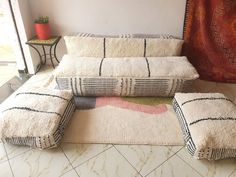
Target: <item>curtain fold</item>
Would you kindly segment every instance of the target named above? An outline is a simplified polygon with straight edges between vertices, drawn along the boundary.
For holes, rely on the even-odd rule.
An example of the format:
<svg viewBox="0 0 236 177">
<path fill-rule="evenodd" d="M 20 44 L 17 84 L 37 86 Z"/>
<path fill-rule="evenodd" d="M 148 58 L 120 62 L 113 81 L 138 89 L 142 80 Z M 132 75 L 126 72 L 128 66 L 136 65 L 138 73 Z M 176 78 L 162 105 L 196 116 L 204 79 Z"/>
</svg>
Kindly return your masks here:
<svg viewBox="0 0 236 177">
<path fill-rule="evenodd" d="M 236 83 L 236 0 L 187 0 L 186 9 L 185 21 L 184 28 L 184 38 L 185 42 L 183 48 L 182 54 L 188 57 L 189 61 L 195 66 L 200 75 L 200 79 L 223 82 Z"/>
</svg>

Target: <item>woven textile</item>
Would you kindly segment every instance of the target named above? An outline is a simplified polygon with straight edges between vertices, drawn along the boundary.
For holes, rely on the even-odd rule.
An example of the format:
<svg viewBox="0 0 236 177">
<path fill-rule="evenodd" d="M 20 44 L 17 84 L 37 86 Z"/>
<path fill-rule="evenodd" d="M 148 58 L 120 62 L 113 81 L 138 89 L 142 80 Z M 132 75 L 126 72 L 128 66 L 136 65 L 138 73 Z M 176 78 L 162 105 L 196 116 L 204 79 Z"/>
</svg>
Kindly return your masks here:
<svg viewBox="0 0 236 177">
<path fill-rule="evenodd" d="M 54 72 L 54 75 L 59 89 L 64 90 L 69 90 L 73 91 L 74 95 L 81 96 L 173 96 L 175 92 L 189 91 L 192 81 L 198 78 L 198 74 L 193 66 L 188 61 L 186 57 L 155 57 L 111 58 L 88 58 L 65 55 L 57 68 Z"/>
<path fill-rule="evenodd" d="M 197 159 L 201 159 L 205 158 L 211 160 L 216 160 L 225 158 L 236 157 L 236 145 L 235 140 L 236 132 L 235 128 L 236 124 L 236 106 L 230 99 L 226 98 L 223 94 L 217 93 L 176 93 L 173 102 L 173 106 L 179 120 L 184 138 L 188 152 Z"/>
<path fill-rule="evenodd" d="M 138 35 L 134 35 L 134 37 L 130 38 L 124 38 L 126 37 L 118 38 L 112 38 L 108 37 L 106 38 L 96 37 L 88 36 L 90 37 L 78 36 L 66 36 L 64 37 L 68 54 L 77 56 L 82 57 L 140 57 L 149 57 L 172 56 L 179 56 L 182 50 L 183 40 L 163 36 L 158 38 L 138 38 Z"/>
<path fill-rule="evenodd" d="M 214 81 L 229 82 L 236 83 L 236 0 L 188 0 L 187 2 L 185 24 L 184 33 L 184 37 L 185 43 L 183 47 L 183 55 L 187 56 L 191 63 L 195 66 L 199 73 L 201 79 L 211 80 Z"/>
<path fill-rule="evenodd" d="M 72 94 L 69 92 L 64 91 L 52 90 L 45 88 L 31 88 L 17 93 L 10 104 L 5 108 L 1 111 L 0 128 L 0 137 L 2 141 L 7 142 L 13 144 L 30 146 L 34 148 L 46 149 L 56 147 L 58 146 L 62 137 L 64 133 L 64 130 L 67 124 L 74 112 L 75 106 Z"/>
</svg>

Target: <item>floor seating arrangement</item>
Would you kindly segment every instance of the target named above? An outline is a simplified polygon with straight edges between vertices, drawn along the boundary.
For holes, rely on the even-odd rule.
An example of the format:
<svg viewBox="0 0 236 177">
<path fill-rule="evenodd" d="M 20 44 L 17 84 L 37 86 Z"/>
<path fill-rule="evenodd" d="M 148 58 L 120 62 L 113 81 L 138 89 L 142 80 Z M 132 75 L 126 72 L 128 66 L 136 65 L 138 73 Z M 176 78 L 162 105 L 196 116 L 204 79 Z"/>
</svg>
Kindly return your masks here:
<svg viewBox="0 0 236 177">
<path fill-rule="evenodd" d="M 182 40 L 170 38 L 115 38 L 107 37 L 105 38 L 99 37 L 66 36 L 65 38 L 68 54 L 64 56 L 58 67 L 54 73 L 59 89 L 73 91 L 74 95 L 81 96 L 172 96 L 177 92 L 188 92 L 192 82 L 199 77 L 197 72 L 193 66 L 188 61 L 186 57 L 181 57 L 180 54 L 183 42 Z"/>
<path fill-rule="evenodd" d="M 198 159 L 202 159 L 205 158 L 211 160 L 216 160 L 224 158 L 236 157 L 236 144 L 235 140 L 236 130 L 236 105 L 229 99 L 222 94 L 218 93 L 176 93 L 173 102 L 173 106 L 175 110 L 180 123 L 188 151 L 191 155 Z"/>
<path fill-rule="evenodd" d="M 57 84 L 57 88 L 53 89 L 33 87 L 24 91 L 17 93 L 13 102 L 9 107 L 2 111 L 2 117 L 0 120 L 0 137 L 3 141 L 14 144 L 25 145 L 42 149 L 57 147 L 63 135 L 64 129 L 67 123 L 70 119 L 75 109 L 74 96 L 108 96 L 125 96 L 129 97 L 140 96 L 155 96 L 170 97 L 175 95 L 173 102 L 173 106 L 180 123 L 188 151 L 194 157 L 198 159 L 205 158 L 211 160 L 215 160 L 223 158 L 236 157 L 236 146 L 234 139 L 236 135 L 235 123 L 236 117 L 236 105 L 222 94 L 216 93 L 176 93 L 179 92 L 190 92 L 191 83 L 200 76 L 192 65 L 191 65 L 186 57 L 180 55 L 183 41 L 170 36 L 158 37 L 154 35 L 150 37 L 137 35 L 126 35 L 117 37 L 101 36 L 87 34 L 82 36 L 66 36 L 65 39 L 68 52 L 53 73 L 55 79 Z"/>
<path fill-rule="evenodd" d="M 10 105 L 2 111 L 2 116 L 0 120 L 0 137 L 3 142 L 19 145 L 26 145 L 35 148 L 45 149 L 50 148 L 57 147 L 63 135 L 64 129 L 71 117 L 75 110 L 75 106 L 73 96 L 70 92 L 66 91 L 52 90 L 45 88 L 33 88 L 25 90 L 23 90 L 16 94 L 15 98 L 11 105 Z"/>
</svg>

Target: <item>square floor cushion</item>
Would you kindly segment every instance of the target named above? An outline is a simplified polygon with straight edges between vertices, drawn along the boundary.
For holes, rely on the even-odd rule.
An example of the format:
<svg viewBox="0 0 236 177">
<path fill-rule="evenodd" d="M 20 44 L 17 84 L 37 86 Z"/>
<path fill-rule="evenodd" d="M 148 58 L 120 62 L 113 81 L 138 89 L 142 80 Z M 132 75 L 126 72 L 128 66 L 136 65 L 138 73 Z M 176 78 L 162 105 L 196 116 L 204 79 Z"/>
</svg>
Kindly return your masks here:
<svg viewBox="0 0 236 177">
<path fill-rule="evenodd" d="M 182 130 L 188 151 L 191 155 L 198 159 L 202 159 L 205 158 L 209 160 L 215 160 L 225 158 L 232 158 L 236 157 L 236 106 L 230 99 L 226 98 L 223 94 L 217 93 L 176 93 L 173 102 L 173 106 L 177 114 Z"/>
<path fill-rule="evenodd" d="M 67 91 L 51 90 L 44 88 L 33 88 L 23 91 L 17 93 L 10 103 L 2 111 L 0 117 L 0 137 L 2 141 L 18 145 L 27 145 L 32 147 L 41 149 L 50 148 L 56 147 L 59 143 L 63 135 L 64 128 L 71 117 L 75 109 L 74 101 L 71 93 Z"/>
</svg>

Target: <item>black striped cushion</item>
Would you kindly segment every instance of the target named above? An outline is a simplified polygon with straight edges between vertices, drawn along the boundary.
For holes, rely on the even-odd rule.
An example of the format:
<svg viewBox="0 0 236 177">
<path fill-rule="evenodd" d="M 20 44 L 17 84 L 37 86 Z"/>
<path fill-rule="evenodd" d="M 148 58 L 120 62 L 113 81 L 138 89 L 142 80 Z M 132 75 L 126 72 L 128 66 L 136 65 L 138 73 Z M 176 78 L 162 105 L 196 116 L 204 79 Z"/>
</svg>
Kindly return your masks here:
<svg viewBox="0 0 236 177">
<path fill-rule="evenodd" d="M 56 147 L 58 146 L 63 135 L 64 130 L 67 124 L 75 110 L 75 106 L 73 96 L 70 92 L 54 90 L 50 90 L 46 88 L 32 88 L 31 90 L 23 91 L 16 94 L 10 106 L 6 108 L 2 111 L 2 117 L 0 120 L 0 135 L 3 142 L 19 145 L 26 145 L 35 148 L 45 149 L 50 148 Z"/>
<path fill-rule="evenodd" d="M 235 141 L 236 133 L 235 129 L 236 125 L 236 106 L 230 99 L 226 98 L 223 94 L 215 93 L 177 93 L 173 100 L 173 106 L 179 120 L 188 152 L 197 159 L 201 159 L 205 158 L 211 160 L 216 160 L 226 158 L 236 158 L 236 143 Z"/>
</svg>

